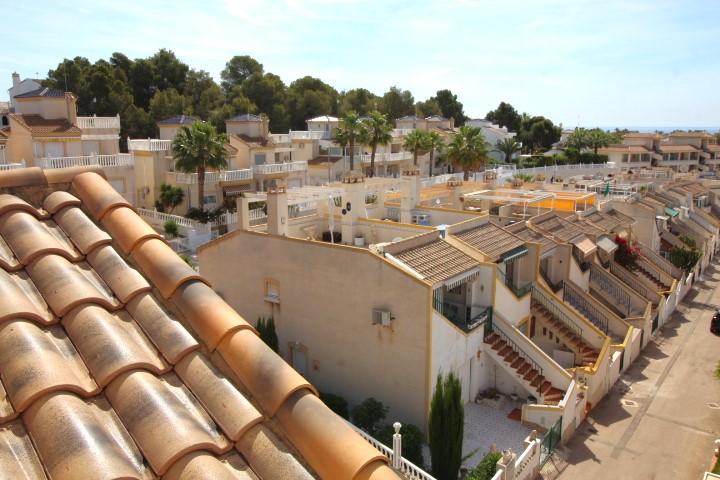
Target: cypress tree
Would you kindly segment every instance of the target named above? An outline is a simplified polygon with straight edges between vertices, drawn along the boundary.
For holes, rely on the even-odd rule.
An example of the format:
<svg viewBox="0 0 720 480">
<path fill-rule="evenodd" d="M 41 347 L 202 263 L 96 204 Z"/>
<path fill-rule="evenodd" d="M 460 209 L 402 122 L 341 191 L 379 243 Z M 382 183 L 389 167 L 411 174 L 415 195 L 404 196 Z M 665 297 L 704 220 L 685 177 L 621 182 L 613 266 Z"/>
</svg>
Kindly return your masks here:
<svg viewBox="0 0 720 480">
<path fill-rule="evenodd" d="M 464 406 L 462 400 L 462 388 L 460 380 L 454 372 L 450 372 L 443 378 L 443 374 L 438 374 L 435 390 L 431 402 L 428 424 L 429 438 L 429 443 L 432 465 L 431 474 L 439 480 L 457 480 L 461 463 L 464 426 Z"/>
</svg>

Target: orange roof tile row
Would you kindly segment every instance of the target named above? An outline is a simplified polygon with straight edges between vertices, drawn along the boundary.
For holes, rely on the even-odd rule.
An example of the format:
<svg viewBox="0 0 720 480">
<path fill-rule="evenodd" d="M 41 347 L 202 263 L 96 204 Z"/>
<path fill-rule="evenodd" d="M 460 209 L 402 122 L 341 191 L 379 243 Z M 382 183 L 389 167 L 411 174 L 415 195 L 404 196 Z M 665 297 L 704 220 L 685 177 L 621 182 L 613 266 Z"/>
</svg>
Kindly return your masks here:
<svg viewBox="0 0 720 480">
<path fill-rule="evenodd" d="M 502 254 L 521 246 L 525 243 L 521 238 L 517 237 L 506 230 L 498 226 L 491 223 L 486 224 L 461 232 L 452 235 L 489 256 L 493 262 L 500 259 Z"/>
<path fill-rule="evenodd" d="M 82 132 L 80 128 L 72 124 L 66 119 L 47 119 L 39 115 L 33 114 L 11 114 L 10 117 L 35 135 L 64 136 L 75 136 L 80 137 Z"/>
<path fill-rule="evenodd" d="M 318 399 L 317 390 L 261 341 L 253 327 L 229 307 L 129 206 L 98 173 L 72 169 L 56 172 L 26 169 L 0 172 L 0 311 L 0 472 L 9 478 L 49 478 L 65 480 L 118 477 L 191 479 L 202 478 L 400 478 L 387 464 L 388 459 L 365 441 Z"/>
</svg>

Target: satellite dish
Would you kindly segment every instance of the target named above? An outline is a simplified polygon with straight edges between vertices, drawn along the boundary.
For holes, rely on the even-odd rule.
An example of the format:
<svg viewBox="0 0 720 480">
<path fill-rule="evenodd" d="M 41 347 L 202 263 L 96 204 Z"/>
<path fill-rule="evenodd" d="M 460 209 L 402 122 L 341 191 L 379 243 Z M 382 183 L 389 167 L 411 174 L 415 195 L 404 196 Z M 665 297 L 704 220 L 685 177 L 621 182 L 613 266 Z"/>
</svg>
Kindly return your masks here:
<svg viewBox="0 0 720 480">
<path fill-rule="evenodd" d="M 396 243 L 401 241 L 404 239 L 401 237 L 397 237 L 393 239 L 391 243 Z"/>
<path fill-rule="evenodd" d="M 441 204 L 441 200 L 440 199 L 436 199 L 435 201 L 436 205 L 440 205 Z"/>
</svg>

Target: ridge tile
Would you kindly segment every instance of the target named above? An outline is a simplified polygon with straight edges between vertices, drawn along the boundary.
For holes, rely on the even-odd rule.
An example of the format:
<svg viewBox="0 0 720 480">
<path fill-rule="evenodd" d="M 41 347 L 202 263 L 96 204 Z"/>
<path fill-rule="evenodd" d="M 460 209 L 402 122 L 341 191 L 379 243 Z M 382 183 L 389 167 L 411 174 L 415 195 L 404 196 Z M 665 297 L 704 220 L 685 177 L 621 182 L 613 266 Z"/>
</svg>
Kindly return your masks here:
<svg viewBox="0 0 720 480">
<path fill-rule="evenodd" d="M 141 241 L 133 250 L 131 256 L 134 262 L 157 288 L 165 299 L 169 299 L 179 286 L 190 280 L 199 280 L 207 284 L 207 280 L 202 277 L 184 261 L 163 241 L 153 238 Z"/>
<path fill-rule="evenodd" d="M 110 244 L 112 241 L 111 237 L 103 231 L 84 214 L 81 209 L 75 206 L 67 206 L 53 215 L 53 219 L 79 251 L 86 255 L 91 251 L 101 245 L 106 244 Z"/>
<path fill-rule="evenodd" d="M 161 235 L 151 228 L 143 219 L 138 216 L 132 208 L 124 206 L 111 209 L 106 213 L 101 222 L 104 227 L 118 244 L 123 252 L 129 255 L 140 241 L 150 238 L 162 239 Z"/>
<path fill-rule="evenodd" d="M 279 479 L 310 480 L 314 478 L 307 470 L 290 452 L 270 428 L 260 423 L 255 425 L 236 443 L 236 447 L 249 462 L 252 469 L 257 473 L 260 478 Z M 334 474 L 323 478 L 352 478 Z"/>
<path fill-rule="evenodd" d="M 131 206 L 103 177 L 96 173 L 92 172 L 85 172 L 77 175 L 72 178 L 72 186 L 78 195 L 95 219 L 99 221 L 109 209 L 121 205 Z"/>
</svg>

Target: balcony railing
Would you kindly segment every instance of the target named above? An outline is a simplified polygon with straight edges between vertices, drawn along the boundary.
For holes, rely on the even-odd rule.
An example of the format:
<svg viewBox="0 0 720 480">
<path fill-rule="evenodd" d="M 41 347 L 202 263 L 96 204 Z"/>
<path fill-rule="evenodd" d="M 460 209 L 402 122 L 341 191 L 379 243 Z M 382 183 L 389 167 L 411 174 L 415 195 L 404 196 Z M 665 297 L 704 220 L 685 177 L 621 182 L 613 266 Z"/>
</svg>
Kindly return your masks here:
<svg viewBox="0 0 720 480">
<path fill-rule="evenodd" d="M 534 301 L 541 305 L 546 309 L 578 338 L 582 338 L 583 329 L 563 311 L 558 306 L 555 300 L 542 290 L 534 286 L 533 285 L 532 292 L 533 296 L 532 297 Z"/>
<path fill-rule="evenodd" d="M 115 117 L 77 117 L 76 124 L 81 130 L 90 129 L 95 129 L 99 128 L 106 129 L 120 129 L 120 118 L 119 115 Z"/>
<path fill-rule="evenodd" d="M 433 299 L 433 308 L 455 325 L 467 333 L 472 331 L 482 324 L 492 320 L 492 306 L 482 306 L 480 312 L 470 319 L 467 313 L 467 307 L 463 306 L 459 307 L 458 306 L 438 299 Z"/>
<path fill-rule="evenodd" d="M 563 286 L 563 280 L 554 283 L 550 278 L 543 268 L 539 269 L 542 278 L 543 278 L 548 285 L 553 291 L 555 293 L 557 293 Z"/>
<path fill-rule="evenodd" d="M 537 387 L 537 391 L 540 392 L 544 381 L 543 368 L 518 344 L 514 341 L 496 324 L 491 321 L 485 323 L 485 334 L 494 333 L 500 337 L 504 342 L 512 348 L 515 353 L 526 362 L 530 364 L 531 368 L 537 371 L 540 379 Z"/>
<path fill-rule="evenodd" d="M 249 180 L 253 178 L 253 172 L 249 169 L 243 169 L 239 170 L 217 171 L 210 171 L 205 173 L 205 182 L 210 183 L 224 181 L 230 181 Z M 176 173 L 176 182 L 180 184 L 197 184 L 198 180 L 198 174 L 196 173 L 189 174 L 185 173 Z"/>
<path fill-rule="evenodd" d="M 23 159 L 20 163 L 0 164 L 0 171 L 7 170 L 11 170 L 15 169 L 24 168 L 26 167 L 26 163 Z"/>
<path fill-rule="evenodd" d="M 327 140 L 332 139 L 332 132 L 328 131 L 290 131 L 289 134 L 292 139 L 302 139 L 319 140 L 323 139 Z"/>
<path fill-rule="evenodd" d="M 501 280 L 513 293 L 518 299 L 528 294 L 531 290 L 533 286 L 533 281 L 521 287 L 516 286 L 511 278 L 507 278 L 506 274 L 501 270 L 497 268 L 498 275 Z"/>
<path fill-rule="evenodd" d="M 380 164 L 384 162 L 394 162 L 410 160 L 414 157 L 411 152 L 400 152 L 398 153 L 382 153 L 376 154 L 375 159 L 375 164 Z M 358 159 L 362 163 L 370 163 L 371 159 L 371 155 L 367 154 L 359 155 L 354 158 Z M 349 156 L 345 158 L 349 159 Z"/>
<path fill-rule="evenodd" d="M 605 291 L 607 293 L 619 304 L 623 306 L 627 309 L 628 315 L 631 310 L 631 303 L 630 294 L 622 289 L 612 277 L 605 270 L 592 263 L 590 271 L 590 281 L 598 284 L 601 290 Z"/>
<path fill-rule="evenodd" d="M 99 165 L 103 167 L 115 167 L 130 166 L 134 165 L 131 154 L 93 155 L 68 157 L 46 158 L 36 158 L 34 163 L 44 169 L 52 169 L 94 165 Z"/>
<path fill-rule="evenodd" d="M 128 147 L 129 151 L 170 151 L 172 148 L 172 140 L 144 139 L 140 140 L 128 140 Z"/>
<path fill-rule="evenodd" d="M 308 170 L 308 165 L 306 161 L 274 164 L 258 165 L 253 165 L 252 169 L 253 173 L 263 175 L 284 173 L 297 172 L 303 172 Z"/>
<path fill-rule="evenodd" d="M 565 282 L 563 290 L 563 300 L 577 310 L 604 333 L 607 335 L 609 327 L 609 320 L 607 316 L 588 301 L 583 294 L 568 283 Z"/>
</svg>

